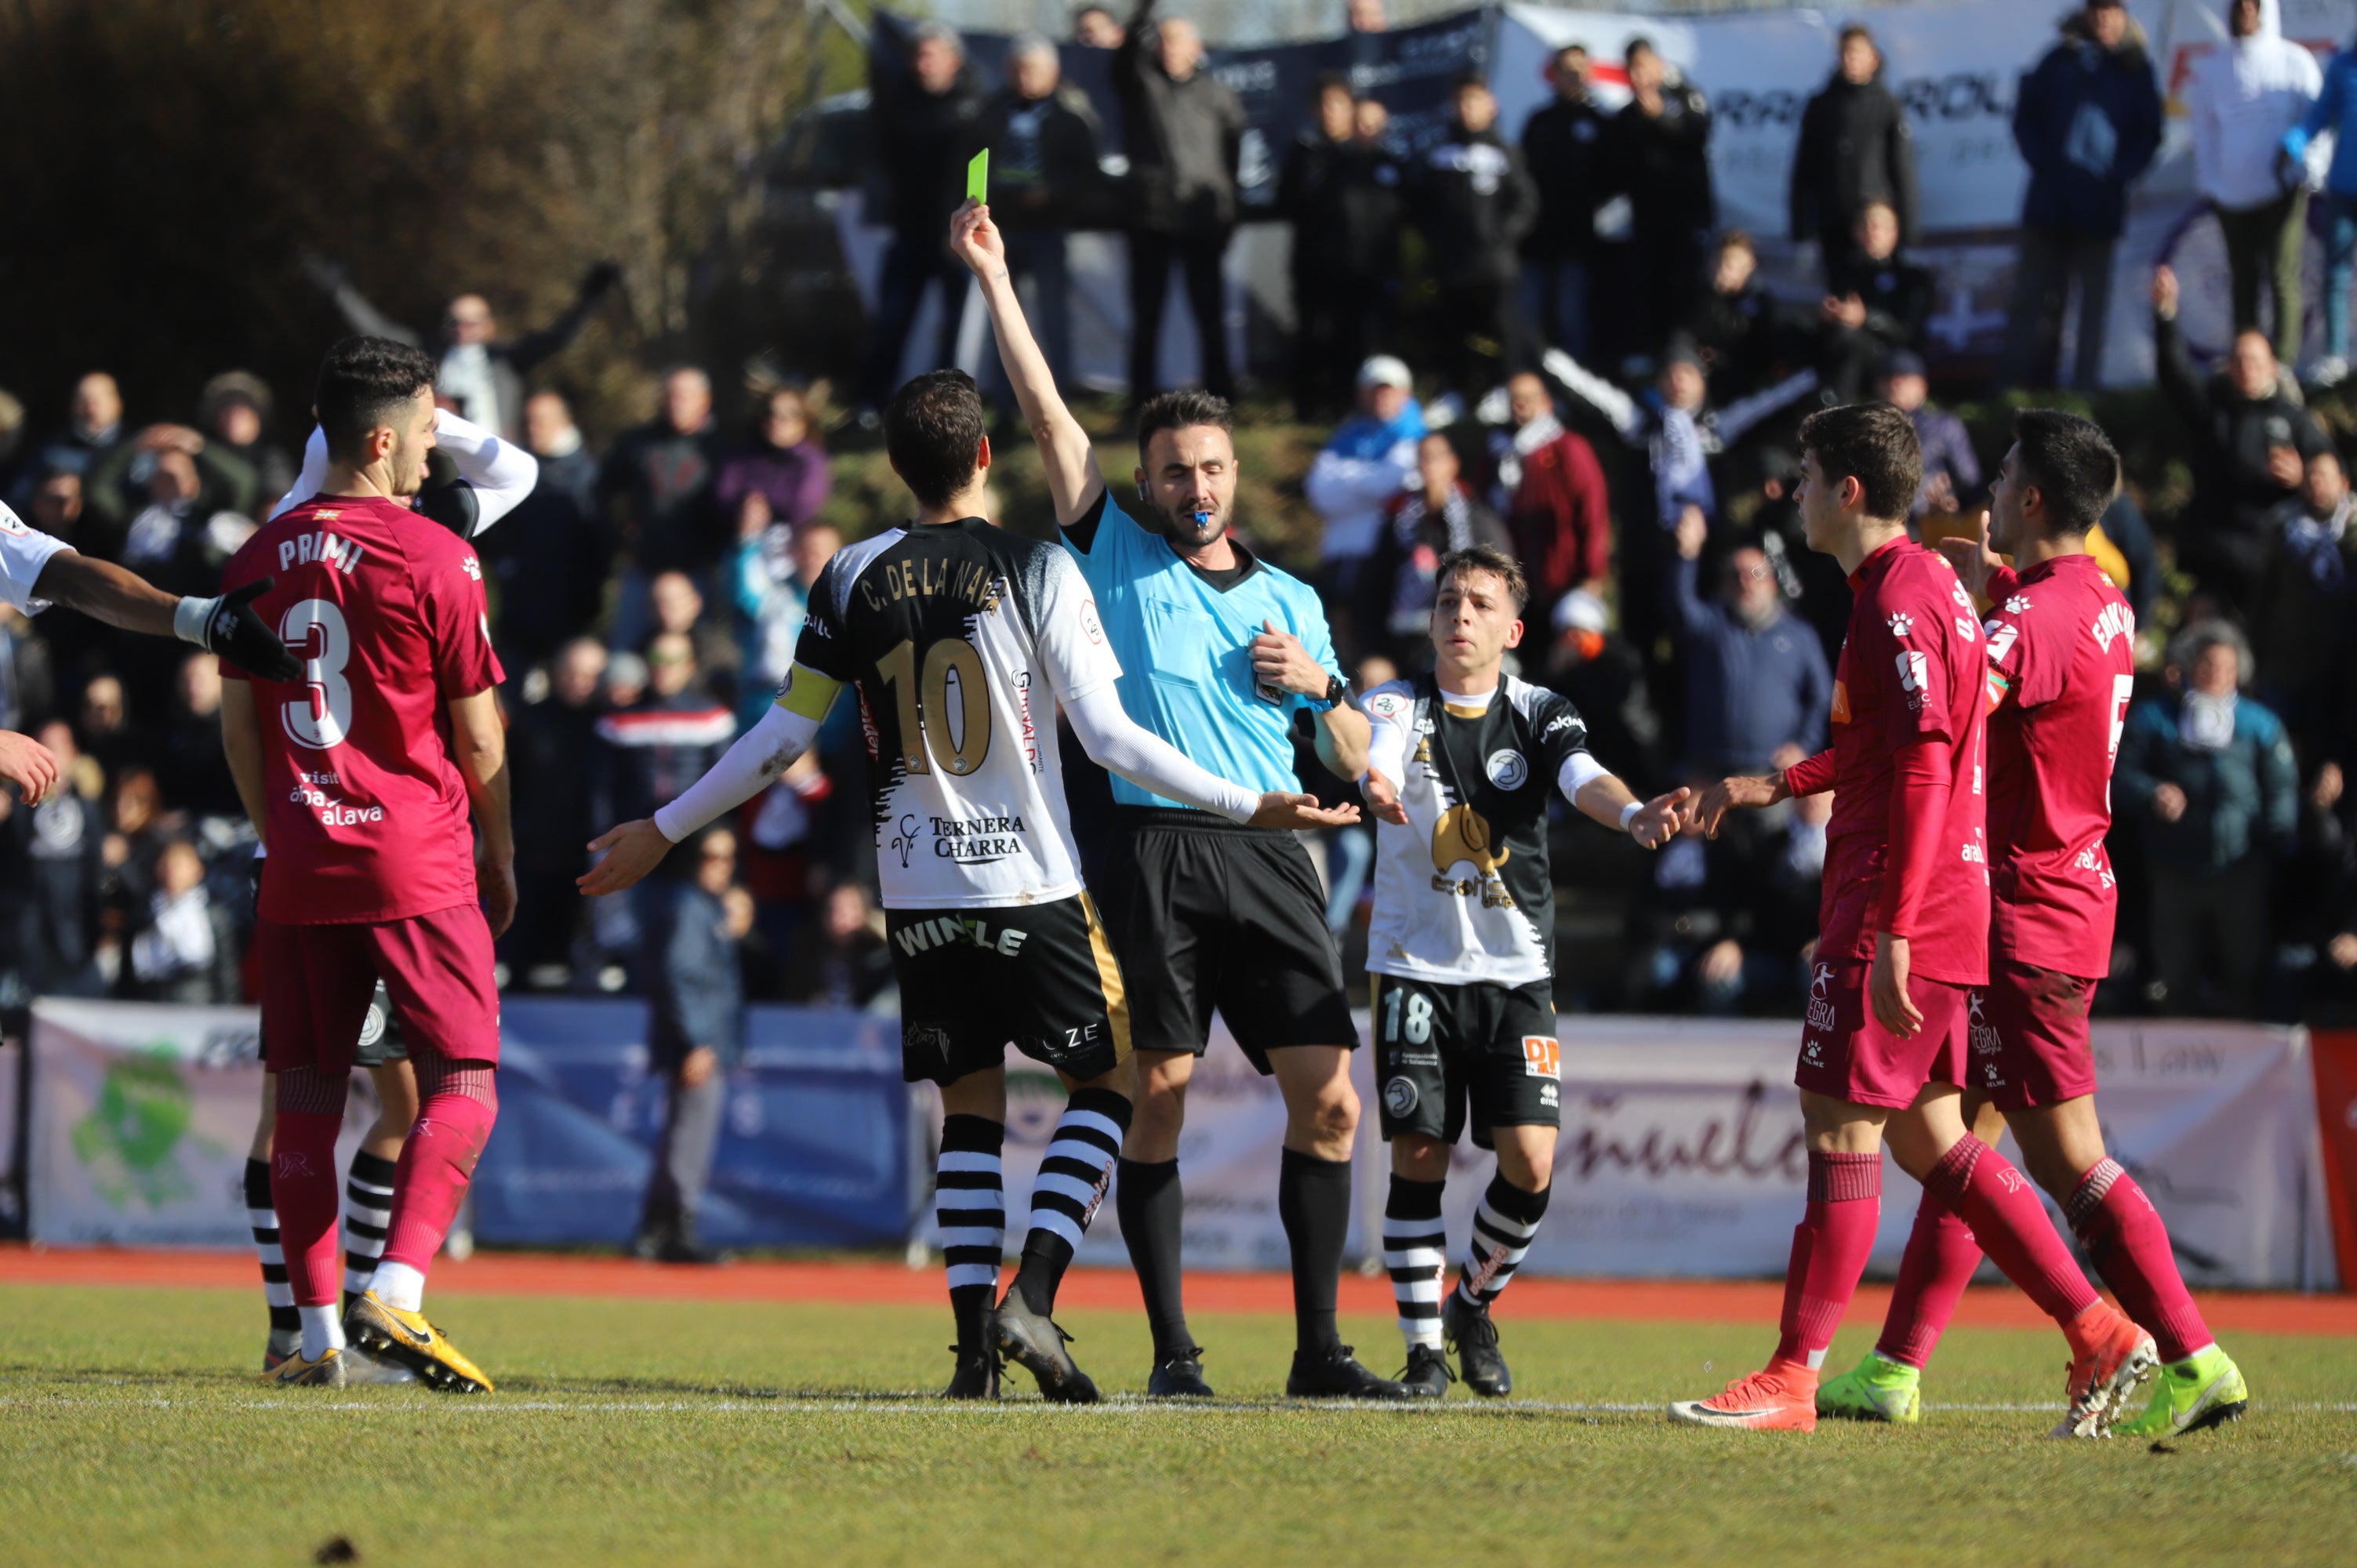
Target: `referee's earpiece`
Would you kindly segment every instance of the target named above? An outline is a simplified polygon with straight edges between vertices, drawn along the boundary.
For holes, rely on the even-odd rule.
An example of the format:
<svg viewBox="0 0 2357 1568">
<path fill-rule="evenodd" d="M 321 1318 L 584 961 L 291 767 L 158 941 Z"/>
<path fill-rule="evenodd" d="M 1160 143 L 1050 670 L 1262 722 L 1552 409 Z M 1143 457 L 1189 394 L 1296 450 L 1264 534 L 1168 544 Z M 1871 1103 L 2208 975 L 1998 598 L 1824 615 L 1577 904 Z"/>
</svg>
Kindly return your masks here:
<svg viewBox="0 0 2357 1568">
<path fill-rule="evenodd" d="M 1150 507 L 1151 503 L 1146 485 L 1141 481 L 1136 484 L 1135 489 L 1139 504 Z"/>
</svg>

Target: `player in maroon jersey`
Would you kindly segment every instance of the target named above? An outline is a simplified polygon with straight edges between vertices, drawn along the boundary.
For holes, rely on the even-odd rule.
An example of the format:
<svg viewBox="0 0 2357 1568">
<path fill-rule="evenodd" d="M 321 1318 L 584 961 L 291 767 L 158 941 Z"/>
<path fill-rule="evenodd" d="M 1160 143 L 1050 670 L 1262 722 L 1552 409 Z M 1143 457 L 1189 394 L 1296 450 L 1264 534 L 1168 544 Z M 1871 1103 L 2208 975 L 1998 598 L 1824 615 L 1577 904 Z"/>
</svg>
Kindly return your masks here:
<svg viewBox="0 0 2357 1568">
<path fill-rule="evenodd" d="M 1711 832 L 1728 809 L 1834 789 L 1819 939 L 1798 1071 L 1809 1153 L 1807 1210 L 1794 1235 L 1778 1348 L 1767 1367 L 1710 1399 L 1673 1403 L 1674 1419 L 1717 1427 L 1814 1430 L 1819 1367 L 1869 1255 L 1878 1221 L 1882 1147 L 1966 1220 L 1998 1265 L 2062 1326 L 2075 1350 L 2071 1386 L 2073 1422 L 2092 1434 L 2152 1366 L 2152 1338 L 2095 1294 L 2018 1170 L 1969 1132 L 1959 1110 L 1967 994 L 1986 981 L 1990 898 L 1983 795 L 1986 661 L 1973 601 L 1946 561 L 1907 537 L 1906 521 L 1921 475 L 1921 453 L 1911 424 L 1899 411 L 1877 403 L 1820 411 L 1803 424 L 1803 469 L 1798 499 L 1810 548 L 1835 556 L 1848 574 L 1855 601 L 1835 685 L 1833 748 L 1771 778 L 1726 779 L 1705 793 L 1694 815 Z"/>
<path fill-rule="evenodd" d="M 299 682 L 236 679 L 224 688 L 223 739 L 239 789 L 269 853 L 256 912 L 265 1047 L 278 1098 L 271 1186 L 305 1344 L 272 1375 L 278 1382 L 334 1385 L 345 1380 L 345 1333 L 440 1388 L 488 1391 L 490 1382 L 421 1315 L 424 1275 L 452 1219 L 495 1117 L 499 1030 L 491 940 L 511 918 L 516 898 L 503 739 L 480 569 L 473 547 L 404 504 L 419 489 L 435 436 L 434 362 L 418 350 L 383 339 L 355 337 L 334 346 L 319 371 L 316 407 L 330 457 L 319 495 L 273 518 L 226 565 L 226 586 L 275 577 L 255 607 L 305 661 Z M 338 1321 L 336 1139 L 361 1025 L 380 976 L 408 1044 L 419 1090 L 420 1112 L 398 1162 L 386 1245 L 370 1290 Z"/>
<path fill-rule="evenodd" d="M 2134 613 L 2085 548 L 2086 536 L 2118 489 L 2119 456 L 2099 426 L 2069 413 L 2021 411 L 1980 539 L 1943 542 L 1965 583 L 1988 603 L 1989 846 L 1994 894 L 1990 983 L 1973 996 L 1970 1078 L 1962 1112 L 1986 1142 L 2011 1124 L 2031 1176 L 2057 1201 L 2099 1271 L 2134 1318 L 2152 1328 L 2164 1369 L 2150 1405 L 2119 1430 L 2160 1436 L 2238 1417 L 2248 1400 L 2240 1371 L 2216 1345 L 2182 1282 L 2164 1224 L 2137 1183 L 2106 1152 L 2093 1099 L 2096 1079 L 2088 1021 L 2096 982 L 2109 972 L 2117 893 L 2104 843 L 2112 822 L 2109 782 L 2134 682 Z M 1879 1344 L 1857 1367 L 1819 1389 L 1819 1413 L 1908 1423 L 1920 1418 L 1920 1374 L 1983 1254 L 1964 1219 L 1928 1191 L 1920 1206 Z"/>
</svg>

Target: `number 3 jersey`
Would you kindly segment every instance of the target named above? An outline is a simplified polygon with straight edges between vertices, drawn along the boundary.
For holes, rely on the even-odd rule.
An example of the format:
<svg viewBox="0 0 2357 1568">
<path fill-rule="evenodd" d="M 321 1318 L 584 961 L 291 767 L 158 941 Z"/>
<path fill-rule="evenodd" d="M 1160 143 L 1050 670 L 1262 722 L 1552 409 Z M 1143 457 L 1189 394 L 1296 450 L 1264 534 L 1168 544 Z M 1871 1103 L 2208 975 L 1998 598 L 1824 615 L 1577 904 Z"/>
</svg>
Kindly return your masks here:
<svg viewBox="0 0 2357 1568">
<path fill-rule="evenodd" d="M 224 591 L 269 576 L 274 585 L 253 607 L 305 663 L 303 681 L 290 684 L 257 679 L 223 660 L 222 678 L 251 681 L 261 739 L 270 870 L 260 897 L 261 918 L 285 925 L 393 921 L 474 902 L 478 896 L 468 792 L 449 748 L 448 703 L 494 688 L 504 677 L 490 643 L 481 570 L 473 547 L 408 508 L 382 499 L 321 496 L 280 514 L 255 533 L 224 567 Z"/>
<path fill-rule="evenodd" d="M 1573 704 L 1557 694 L 1507 676 L 1487 698 L 1445 694 L 1427 675 L 1377 687 L 1361 701 L 1372 725 L 1370 766 L 1394 782 L 1409 820 L 1405 826 L 1380 821 L 1368 966 L 1372 972 L 1439 983 L 1484 982 L 1512 987 L 1553 976 L 1553 888 L 1547 844 L 1547 803 L 1573 758 L 1587 755 L 1587 730 Z"/>
<path fill-rule="evenodd" d="M 1071 897 L 1082 889 L 1054 735 L 1055 704 L 1118 680 L 1120 670 L 1080 573 L 1066 551 L 969 519 L 894 530 L 837 553 L 814 585 L 794 662 L 855 688 L 869 762 L 870 799 L 883 905 L 889 909 L 965 908 L 1046 902 Z"/>
</svg>

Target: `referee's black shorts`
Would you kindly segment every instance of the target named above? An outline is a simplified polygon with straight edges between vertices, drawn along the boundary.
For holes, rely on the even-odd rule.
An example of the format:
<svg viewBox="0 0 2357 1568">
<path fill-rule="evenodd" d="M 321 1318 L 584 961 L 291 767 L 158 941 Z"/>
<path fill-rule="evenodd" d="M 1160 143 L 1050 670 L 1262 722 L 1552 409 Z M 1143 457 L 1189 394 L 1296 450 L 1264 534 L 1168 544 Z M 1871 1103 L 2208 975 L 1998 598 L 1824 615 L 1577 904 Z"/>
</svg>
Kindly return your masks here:
<svg viewBox="0 0 2357 1568">
<path fill-rule="evenodd" d="M 1343 987 L 1339 954 L 1325 921 L 1325 893 L 1302 844 L 1288 832 L 1243 827 L 1207 812 L 1179 808 L 1116 807 L 1100 903 L 1127 984 L 1135 1049 L 1203 1054 L 1215 1006 L 1256 1069 L 1269 1073 L 1268 1049 L 1318 1045 L 1356 1048 L 1359 1041 Z"/>
</svg>

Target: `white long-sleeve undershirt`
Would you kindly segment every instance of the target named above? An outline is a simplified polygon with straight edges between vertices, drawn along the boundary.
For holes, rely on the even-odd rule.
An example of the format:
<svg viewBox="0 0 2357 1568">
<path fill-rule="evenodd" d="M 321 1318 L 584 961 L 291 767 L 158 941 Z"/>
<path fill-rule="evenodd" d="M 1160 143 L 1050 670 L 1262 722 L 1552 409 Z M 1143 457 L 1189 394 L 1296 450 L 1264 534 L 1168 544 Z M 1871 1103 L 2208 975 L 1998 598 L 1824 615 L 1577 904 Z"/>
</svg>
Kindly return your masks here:
<svg viewBox="0 0 2357 1568">
<path fill-rule="evenodd" d="M 447 410 L 436 410 L 436 444 L 447 452 L 461 478 L 476 492 L 477 519 L 473 534 L 480 535 L 523 500 L 537 484 L 538 460 L 525 448 Z M 327 470 L 328 456 L 323 430 L 315 424 L 307 441 L 302 467 L 292 488 L 271 510 L 272 518 L 318 495 Z"/>
</svg>

